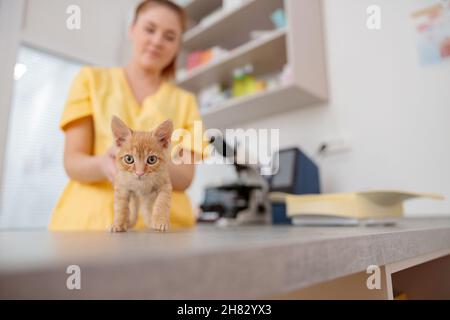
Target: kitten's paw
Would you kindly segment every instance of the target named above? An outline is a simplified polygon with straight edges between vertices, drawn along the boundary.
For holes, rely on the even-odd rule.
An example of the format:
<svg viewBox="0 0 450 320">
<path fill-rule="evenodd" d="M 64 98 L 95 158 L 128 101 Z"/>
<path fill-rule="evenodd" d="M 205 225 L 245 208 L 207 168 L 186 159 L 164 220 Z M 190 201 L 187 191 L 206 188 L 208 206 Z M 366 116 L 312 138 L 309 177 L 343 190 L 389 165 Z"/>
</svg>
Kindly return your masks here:
<svg viewBox="0 0 450 320">
<path fill-rule="evenodd" d="M 152 229 L 159 232 L 165 232 L 169 230 L 169 223 L 165 221 L 161 220 L 157 220 L 153 222 L 152 223 Z"/>
<path fill-rule="evenodd" d="M 129 221 L 128 224 L 128 229 L 131 229 L 135 227 L 133 226 L 135 226 L 137 221 Z"/>
<path fill-rule="evenodd" d="M 111 227 L 110 232 L 113 233 L 120 233 L 128 231 L 127 230 L 127 226 L 125 225 L 115 224 Z"/>
</svg>

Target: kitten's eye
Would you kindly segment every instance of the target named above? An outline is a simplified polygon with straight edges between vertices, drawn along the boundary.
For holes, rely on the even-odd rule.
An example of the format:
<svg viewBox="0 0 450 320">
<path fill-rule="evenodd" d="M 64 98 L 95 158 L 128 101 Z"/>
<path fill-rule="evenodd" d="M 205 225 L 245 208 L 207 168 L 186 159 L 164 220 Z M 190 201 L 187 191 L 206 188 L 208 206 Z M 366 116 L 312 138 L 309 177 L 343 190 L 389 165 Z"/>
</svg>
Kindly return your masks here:
<svg viewBox="0 0 450 320">
<path fill-rule="evenodd" d="M 133 156 L 129 155 L 126 155 L 124 158 L 124 162 L 127 164 L 132 164 L 134 163 L 134 159 Z"/>
<path fill-rule="evenodd" d="M 152 165 L 156 163 L 158 159 L 157 156 L 153 155 L 152 155 L 150 156 L 149 156 L 147 160 L 147 164 Z"/>
</svg>

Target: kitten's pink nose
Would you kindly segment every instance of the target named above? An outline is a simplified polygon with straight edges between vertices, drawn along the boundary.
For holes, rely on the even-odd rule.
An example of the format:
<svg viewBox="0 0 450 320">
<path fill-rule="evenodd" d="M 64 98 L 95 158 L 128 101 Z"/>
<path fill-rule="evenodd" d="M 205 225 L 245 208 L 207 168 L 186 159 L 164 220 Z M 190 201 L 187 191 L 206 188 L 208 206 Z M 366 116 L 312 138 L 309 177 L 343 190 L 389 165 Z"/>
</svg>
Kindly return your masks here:
<svg viewBox="0 0 450 320">
<path fill-rule="evenodd" d="M 139 179 L 141 177 L 144 175 L 144 172 L 135 172 L 135 173 Z"/>
</svg>

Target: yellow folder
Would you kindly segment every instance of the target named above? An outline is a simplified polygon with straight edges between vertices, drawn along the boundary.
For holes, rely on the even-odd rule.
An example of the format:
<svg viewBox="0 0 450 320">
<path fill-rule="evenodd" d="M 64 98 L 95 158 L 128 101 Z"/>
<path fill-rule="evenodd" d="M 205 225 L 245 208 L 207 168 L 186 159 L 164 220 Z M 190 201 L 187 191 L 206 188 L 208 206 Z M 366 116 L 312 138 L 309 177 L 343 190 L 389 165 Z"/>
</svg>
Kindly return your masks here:
<svg viewBox="0 0 450 320">
<path fill-rule="evenodd" d="M 414 198 L 428 198 L 438 200 L 444 200 L 443 196 L 437 194 L 427 193 L 418 193 L 388 190 L 375 190 L 370 191 L 343 193 L 296 195 L 276 192 L 270 193 L 269 197 L 272 202 L 282 202 L 286 204 L 286 208 L 287 216 L 292 217 L 299 215 L 324 215 L 355 218 L 359 219 L 374 218 L 389 218 L 402 217 L 404 213 L 403 206 L 403 201 Z"/>
</svg>

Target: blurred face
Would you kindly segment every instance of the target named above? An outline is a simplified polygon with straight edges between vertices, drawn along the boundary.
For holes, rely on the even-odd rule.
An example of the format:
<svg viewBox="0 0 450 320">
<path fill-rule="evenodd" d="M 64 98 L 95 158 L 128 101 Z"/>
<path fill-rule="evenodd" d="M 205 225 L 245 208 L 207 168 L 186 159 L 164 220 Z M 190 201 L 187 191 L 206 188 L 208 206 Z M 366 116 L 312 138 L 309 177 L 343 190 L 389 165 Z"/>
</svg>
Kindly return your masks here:
<svg viewBox="0 0 450 320">
<path fill-rule="evenodd" d="M 132 58 L 137 64 L 150 71 L 160 72 L 172 62 L 178 52 L 181 41 L 182 33 L 182 29 L 180 19 L 177 13 L 168 8 L 161 6 L 155 5 L 147 8 L 139 14 L 136 22 L 130 29 L 130 36 L 133 43 L 133 54 Z"/>
</svg>

